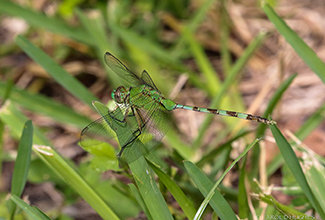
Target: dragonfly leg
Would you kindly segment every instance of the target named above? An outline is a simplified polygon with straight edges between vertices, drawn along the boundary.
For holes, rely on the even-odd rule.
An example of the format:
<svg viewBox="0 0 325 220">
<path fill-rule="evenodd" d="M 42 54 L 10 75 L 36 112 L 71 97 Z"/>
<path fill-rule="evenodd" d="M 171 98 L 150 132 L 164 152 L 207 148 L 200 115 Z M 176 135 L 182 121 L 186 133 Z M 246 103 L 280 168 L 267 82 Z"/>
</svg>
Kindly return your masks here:
<svg viewBox="0 0 325 220">
<path fill-rule="evenodd" d="M 127 117 L 134 117 L 135 115 L 134 110 L 135 109 L 131 107 L 132 113 L 133 114 L 128 114 Z"/>
<path fill-rule="evenodd" d="M 113 119 L 118 121 L 119 122 L 124 123 L 125 122 L 127 117 L 128 117 L 129 108 L 127 109 L 126 110 L 123 120 L 121 120 L 117 118 L 113 115 L 112 115 L 110 111 L 109 113 L 110 117 Z"/>
<path fill-rule="evenodd" d="M 125 148 L 132 143 L 140 136 L 142 132 L 138 129 L 139 130 L 137 130 L 131 134 L 135 135 L 134 137 L 121 147 L 121 149 L 117 155 L 117 157 L 120 157 L 122 154 Z M 139 134 L 136 134 L 137 133 Z"/>
<path fill-rule="evenodd" d="M 120 151 L 117 155 L 117 157 L 120 157 L 122 154 L 125 148 L 132 143 L 140 136 L 145 125 L 145 120 L 140 111 L 138 108 L 134 108 L 131 107 L 133 114 L 136 118 L 138 125 L 138 129 L 132 133 L 133 138 L 127 142 L 127 143 L 122 146 Z M 135 110 L 137 114 L 135 114 L 134 109 L 136 109 Z"/>
<path fill-rule="evenodd" d="M 136 118 L 138 125 L 140 131 L 142 131 L 142 129 L 145 125 L 145 120 L 143 116 L 138 108 L 135 108 L 135 109 L 137 113 Z M 132 110 L 133 112 L 133 109 Z"/>
</svg>

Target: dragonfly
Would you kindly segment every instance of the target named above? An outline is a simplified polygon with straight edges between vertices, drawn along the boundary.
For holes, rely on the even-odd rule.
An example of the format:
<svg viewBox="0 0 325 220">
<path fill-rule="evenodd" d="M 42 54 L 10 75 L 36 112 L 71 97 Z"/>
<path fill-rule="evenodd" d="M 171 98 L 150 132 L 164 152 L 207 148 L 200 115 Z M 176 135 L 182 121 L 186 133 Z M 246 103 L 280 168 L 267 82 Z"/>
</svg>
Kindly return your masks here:
<svg viewBox="0 0 325 220">
<path fill-rule="evenodd" d="M 144 143 L 148 149 L 157 145 L 164 136 L 170 127 L 172 119 L 172 111 L 178 109 L 182 109 L 225 116 L 235 117 L 239 118 L 271 125 L 276 124 L 276 122 L 272 120 L 250 114 L 224 110 L 185 105 L 179 104 L 169 99 L 165 98 L 157 88 L 149 74 L 144 70 L 140 77 L 135 74 L 131 71 L 119 60 L 107 51 L 104 57 L 106 63 L 111 70 L 120 77 L 132 85 L 127 88 L 120 86 L 111 93 L 112 98 L 116 104 L 115 110 L 109 112 L 83 129 L 81 133 L 81 146 L 86 147 L 94 143 L 93 139 L 97 139 L 106 142 L 114 137 L 114 132 L 106 132 L 109 130 L 117 130 L 117 126 L 121 126 L 126 123 L 130 129 L 123 145 L 116 157 L 121 157 L 124 150 L 135 142 L 135 140 L 139 140 Z M 117 123 L 108 123 L 110 120 Z"/>
</svg>

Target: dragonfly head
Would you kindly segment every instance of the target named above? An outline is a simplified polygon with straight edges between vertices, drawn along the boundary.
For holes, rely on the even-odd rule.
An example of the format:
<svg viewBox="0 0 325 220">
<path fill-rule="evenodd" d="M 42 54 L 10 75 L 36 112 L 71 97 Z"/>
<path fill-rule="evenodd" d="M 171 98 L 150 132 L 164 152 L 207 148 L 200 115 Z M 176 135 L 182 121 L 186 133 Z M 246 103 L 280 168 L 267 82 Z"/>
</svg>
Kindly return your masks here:
<svg viewBox="0 0 325 220">
<path fill-rule="evenodd" d="M 118 88 L 113 91 L 111 95 L 112 97 L 116 102 L 121 104 L 122 103 L 123 103 L 126 97 L 127 92 L 125 88 L 123 86 L 119 86 Z"/>
</svg>

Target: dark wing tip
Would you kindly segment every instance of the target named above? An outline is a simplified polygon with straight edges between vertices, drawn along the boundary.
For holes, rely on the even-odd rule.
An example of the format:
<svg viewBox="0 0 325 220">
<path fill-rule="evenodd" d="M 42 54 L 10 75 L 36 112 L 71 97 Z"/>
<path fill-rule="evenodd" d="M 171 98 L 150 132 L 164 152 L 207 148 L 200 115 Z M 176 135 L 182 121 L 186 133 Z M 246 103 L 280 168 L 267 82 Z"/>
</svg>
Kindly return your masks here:
<svg viewBox="0 0 325 220">
<path fill-rule="evenodd" d="M 89 127 L 88 125 L 87 127 L 86 127 L 82 130 L 80 135 L 82 136 L 88 131 Z"/>
</svg>

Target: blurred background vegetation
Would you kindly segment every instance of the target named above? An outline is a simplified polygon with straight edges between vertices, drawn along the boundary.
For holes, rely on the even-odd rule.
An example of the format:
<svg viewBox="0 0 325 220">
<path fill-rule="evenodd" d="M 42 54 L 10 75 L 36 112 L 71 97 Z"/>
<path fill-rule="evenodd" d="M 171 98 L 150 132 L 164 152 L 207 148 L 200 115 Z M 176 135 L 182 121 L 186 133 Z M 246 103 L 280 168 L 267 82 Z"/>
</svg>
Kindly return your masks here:
<svg viewBox="0 0 325 220">
<path fill-rule="evenodd" d="M 11 1 L 1 0 L 0 5 L 0 111 L 1 159 L 0 194 L 0 218 L 7 219 L 13 215 L 13 208 L 8 208 L 8 193 L 13 192 L 14 184 L 23 192 L 21 198 L 28 203 L 36 206 L 53 219 L 115 219 L 101 214 L 105 209 L 97 202 L 91 203 L 80 191 L 90 194 L 85 188 L 76 189 L 81 182 L 75 182 L 65 179 L 77 173 L 99 196 L 99 200 L 114 213 L 109 215 L 122 219 L 157 219 L 141 193 L 138 195 L 130 169 L 119 169 L 115 153 L 98 150 L 88 153 L 78 145 L 80 131 L 99 116 L 91 105 L 92 101 L 99 101 L 112 107 L 111 94 L 113 89 L 126 83 L 105 66 L 103 58 L 106 51 L 113 54 L 138 75 L 145 69 L 163 94 L 178 103 L 203 107 L 211 107 L 260 115 L 267 117 L 271 114 L 277 125 L 294 148 L 304 169 L 306 178 L 314 193 L 316 203 L 325 204 L 321 186 L 324 182 L 324 112 L 325 108 L 324 65 L 321 60 L 325 60 L 324 29 L 325 4 L 322 0 L 309 2 L 296 0 L 284 1 L 270 1 L 266 6 L 257 1 L 193 0 L 165 1 L 119 1 L 81 0 L 49 1 L 23 0 Z M 149 164 L 159 178 L 153 175 L 168 208 L 161 212 L 170 213 L 176 219 L 191 219 L 207 194 L 197 189 L 199 185 L 189 171 L 191 166 L 182 160 L 190 161 L 203 171 L 210 181 L 215 182 L 225 170 L 256 137 L 264 139 L 227 174 L 218 188 L 225 200 L 216 200 L 218 204 L 225 201 L 240 218 L 256 219 L 260 216 L 310 215 L 320 219 L 325 208 L 320 208 L 304 193 L 304 189 L 288 164 L 270 130 L 253 122 L 186 111 L 176 110 L 174 114 L 173 131 L 169 132 L 155 151 L 159 160 L 159 168 L 167 173 L 166 179 L 176 182 L 174 188 L 164 182 L 158 169 Z M 21 136 L 24 124 L 28 119 L 32 121 L 34 129 L 33 152 L 30 159 L 26 158 L 28 177 L 20 181 L 12 181 L 14 169 L 26 167 L 23 163 L 19 165 L 15 164 L 18 149 L 25 140 Z M 184 210 L 185 203 L 180 202 L 171 190 L 179 188 L 185 193 L 192 209 Z M 216 219 L 222 216 L 211 203 L 211 207 L 204 208 L 203 219 Z M 41 153 L 39 145 L 51 146 L 57 154 L 53 162 Z M 30 212 L 17 211 L 16 219 L 32 219 Z M 293 31 L 282 25 L 277 16 L 282 17 Z M 26 136 L 32 124 L 26 123 Z M 317 173 L 311 172 L 311 167 L 317 168 Z M 317 53 L 312 54 L 307 45 Z M 267 189 L 273 197 L 268 197 Z"/>
</svg>

